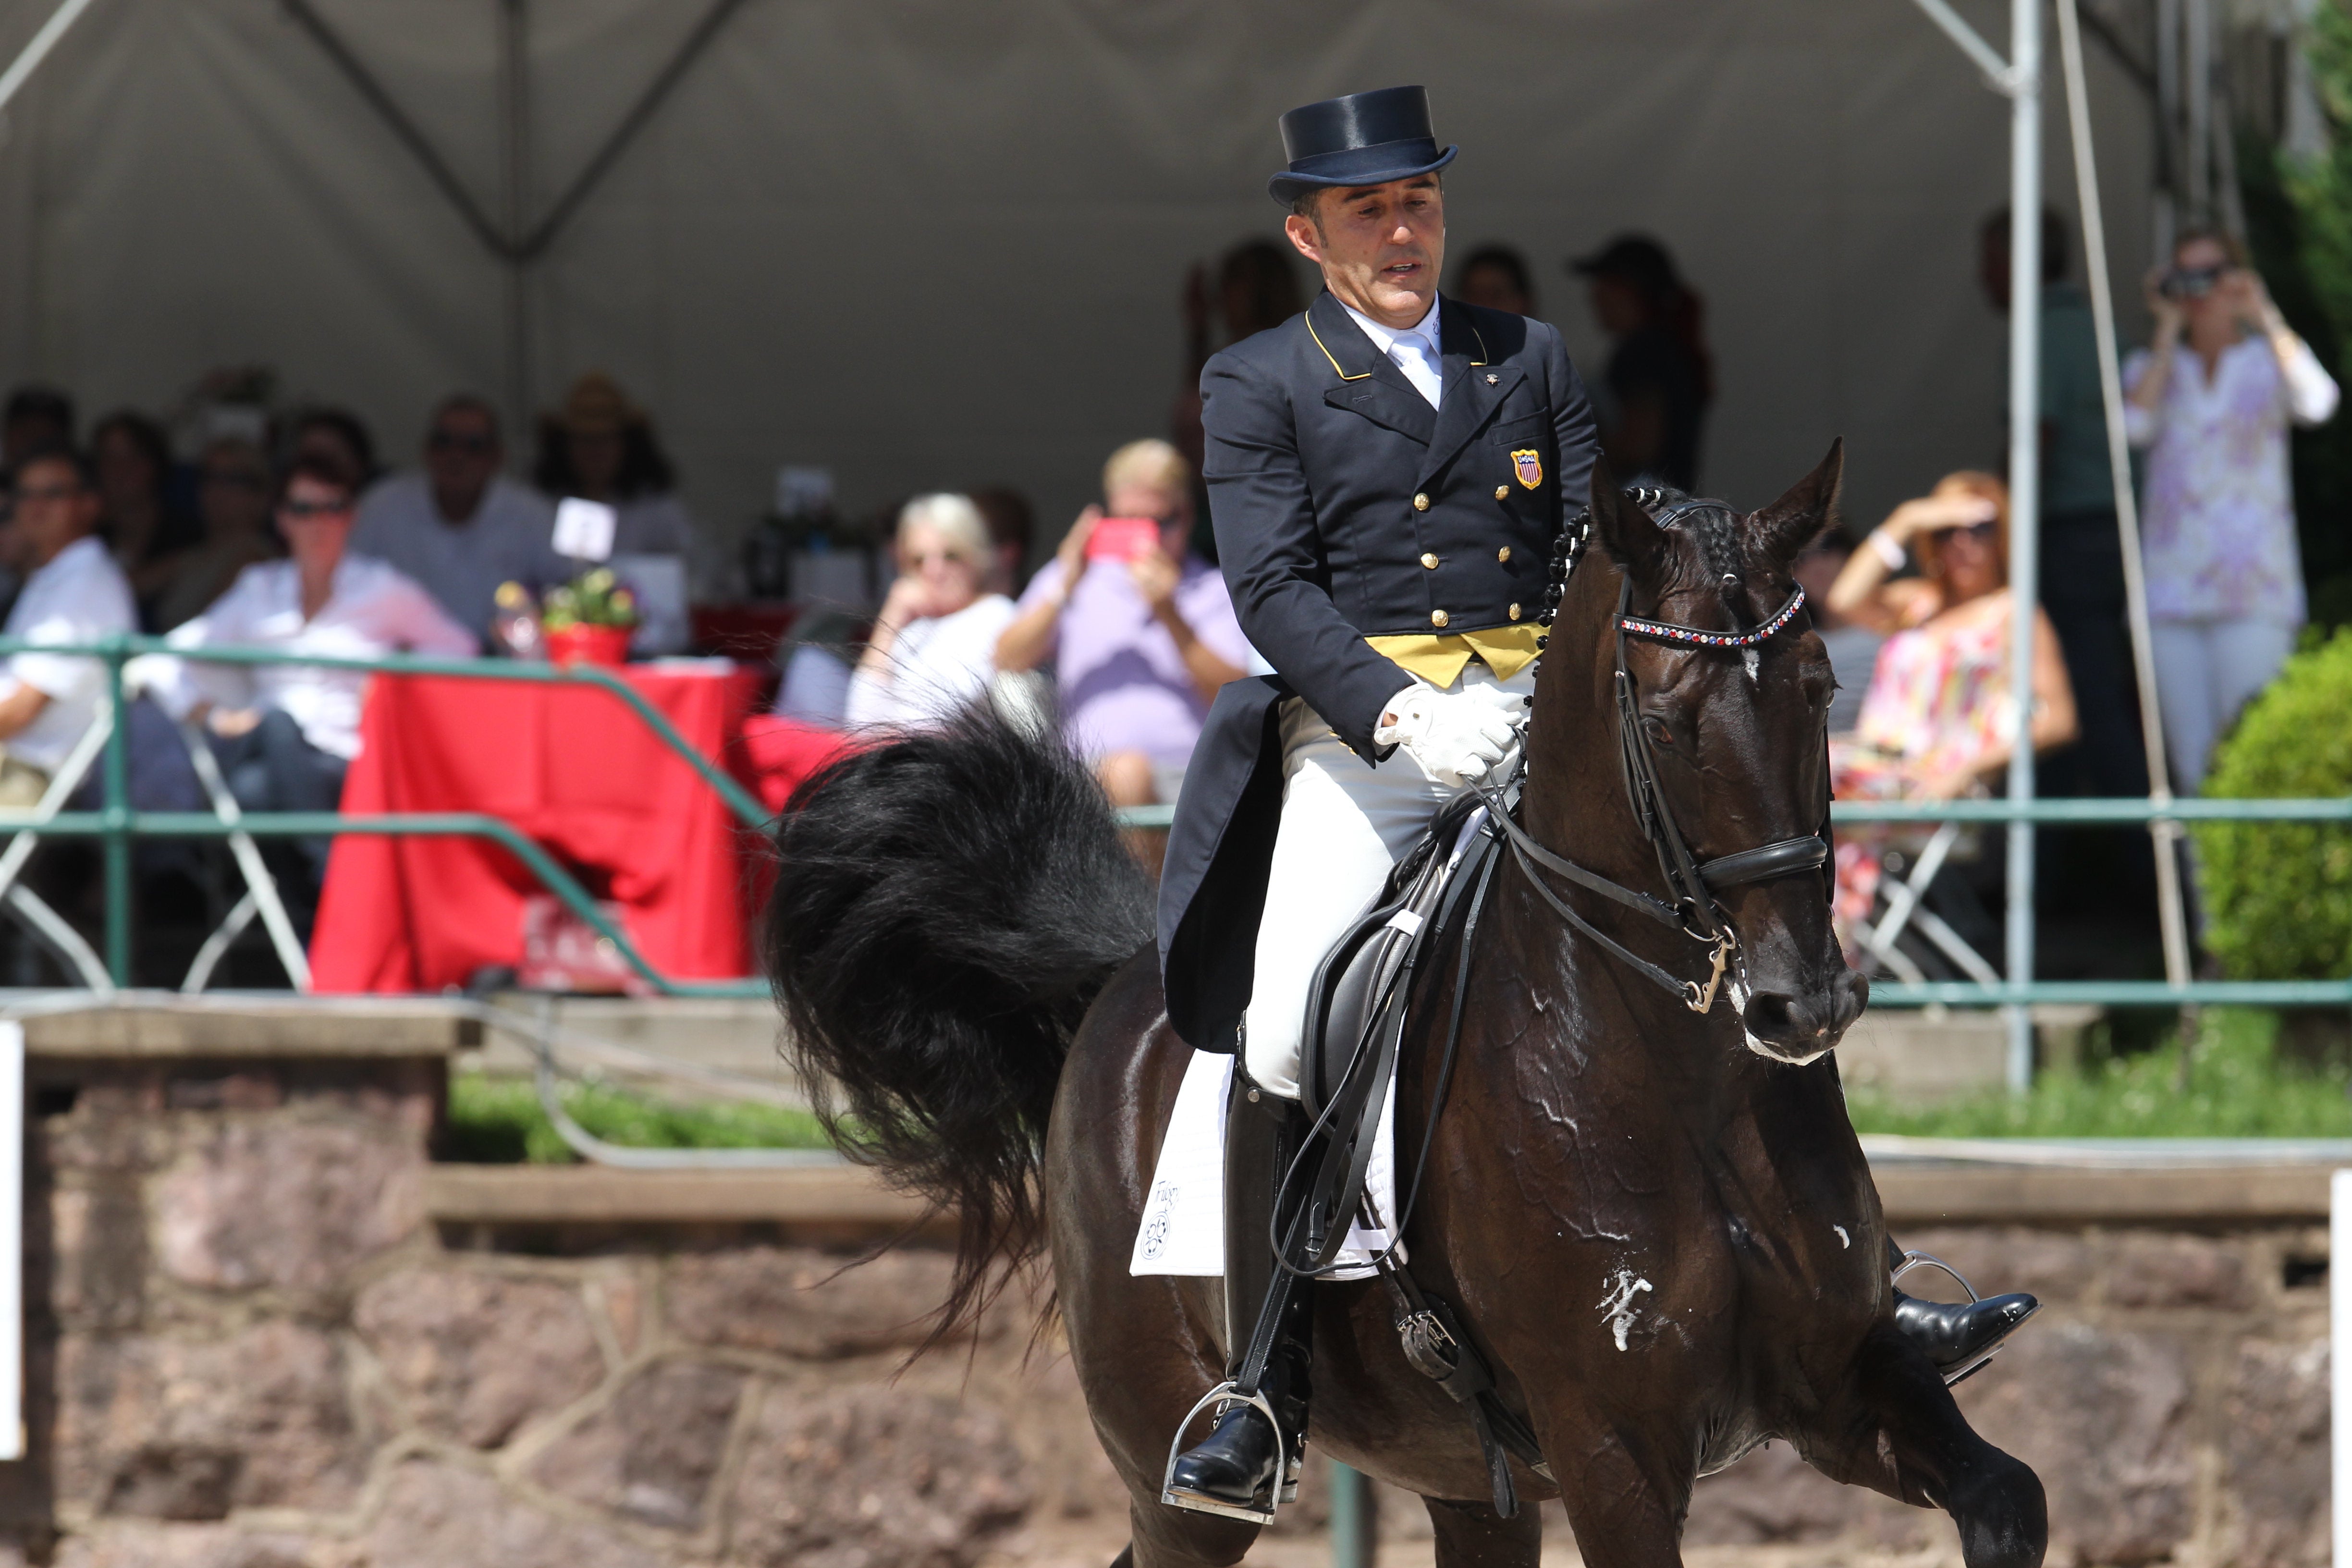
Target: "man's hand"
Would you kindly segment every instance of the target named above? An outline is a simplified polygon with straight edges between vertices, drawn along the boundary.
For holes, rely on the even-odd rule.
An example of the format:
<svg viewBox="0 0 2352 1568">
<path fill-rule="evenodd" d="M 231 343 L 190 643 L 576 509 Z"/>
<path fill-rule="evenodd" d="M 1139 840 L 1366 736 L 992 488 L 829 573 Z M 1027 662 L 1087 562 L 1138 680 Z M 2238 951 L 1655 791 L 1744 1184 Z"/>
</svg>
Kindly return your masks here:
<svg viewBox="0 0 2352 1568">
<path fill-rule="evenodd" d="M 877 622 L 895 632 L 902 630 L 914 620 L 928 618 L 936 614 L 936 597 L 930 586 L 920 578 L 910 575 L 903 575 L 895 580 L 877 616 Z"/>
<path fill-rule="evenodd" d="M 1075 589 L 1087 566 L 1085 552 L 1094 529 L 1104 514 L 1099 506 L 1090 504 L 1083 510 L 1056 549 L 1056 560 L 1061 571 L 1060 590 L 1066 600 Z"/>
<path fill-rule="evenodd" d="M 1514 745 L 1527 710 L 1523 699 L 1496 687 L 1475 687 L 1449 694 L 1416 683 L 1391 699 L 1373 736 L 1379 744 L 1400 744 L 1438 784 L 1456 788 L 1483 779 Z"/>
</svg>

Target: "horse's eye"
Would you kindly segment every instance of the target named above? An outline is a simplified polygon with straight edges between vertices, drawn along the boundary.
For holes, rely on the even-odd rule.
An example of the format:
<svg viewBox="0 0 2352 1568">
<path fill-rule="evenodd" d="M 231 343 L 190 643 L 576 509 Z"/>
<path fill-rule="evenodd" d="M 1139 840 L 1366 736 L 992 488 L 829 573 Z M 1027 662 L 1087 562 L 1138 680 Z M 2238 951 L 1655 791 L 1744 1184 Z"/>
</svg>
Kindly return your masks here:
<svg viewBox="0 0 2352 1568">
<path fill-rule="evenodd" d="M 1671 746 L 1673 742 L 1672 731 L 1663 720 L 1653 717 L 1643 721 L 1653 744 L 1661 746 Z"/>
</svg>

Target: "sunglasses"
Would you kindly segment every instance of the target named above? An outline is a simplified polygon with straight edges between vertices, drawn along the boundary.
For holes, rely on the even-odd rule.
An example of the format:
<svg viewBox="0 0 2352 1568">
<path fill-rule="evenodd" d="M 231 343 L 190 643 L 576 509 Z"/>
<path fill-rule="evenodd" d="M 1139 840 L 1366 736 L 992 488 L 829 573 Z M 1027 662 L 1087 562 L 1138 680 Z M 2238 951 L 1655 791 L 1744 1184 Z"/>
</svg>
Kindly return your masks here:
<svg viewBox="0 0 2352 1568">
<path fill-rule="evenodd" d="M 1997 520 L 1986 520 L 1973 524 L 1958 525 L 1935 531 L 1936 537 L 1941 541 L 1961 533 L 1980 543 L 1990 543 L 1995 539 L 1998 529 Z"/>
<path fill-rule="evenodd" d="M 316 518 L 349 515 L 353 510 L 353 504 L 347 500 L 330 502 L 289 500 L 280 503 L 277 510 L 280 517 L 293 521 L 306 521 Z"/>
<path fill-rule="evenodd" d="M 905 558 L 908 565 L 911 567 L 920 567 L 936 562 L 954 565 L 972 565 L 971 558 L 957 552 L 943 551 L 931 551 L 919 553 L 909 553 Z"/>
<path fill-rule="evenodd" d="M 79 486 L 42 486 L 21 489 L 15 492 L 15 499 L 20 504 L 27 502 L 66 501 L 74 499 L 84 493 Z"/>
<path fill-rule="evenodd" d="M 436 451 L 453 451 L 474 455 L 485 455 L 494 450 L 496 446 L 495 438 L 486 435 L 469 434 L 436 429 L 428 437 L 428 448 Z"/>
</svg>

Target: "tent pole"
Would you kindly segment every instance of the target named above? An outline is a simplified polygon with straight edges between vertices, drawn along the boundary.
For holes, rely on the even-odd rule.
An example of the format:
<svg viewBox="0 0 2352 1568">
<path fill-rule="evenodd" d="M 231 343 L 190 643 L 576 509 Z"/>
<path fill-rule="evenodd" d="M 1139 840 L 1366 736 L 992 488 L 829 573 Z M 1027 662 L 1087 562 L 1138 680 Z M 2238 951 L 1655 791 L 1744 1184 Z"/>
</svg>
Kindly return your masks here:
<svg viewBox="0 0 2352 1568">
<path fill-rule="evenodd" d="M 60 39 L 88 8 L 93 0 L 65 0 L 15 58 L 5 73 L 0 73 L 0 110 L 4 110 Z"/>
<path fill-rule="evenodd" d="M 2137 518 L 2125 429 L 2118 350 L 2076 0 L 2057 0 L 2057 18 L 2084 245 L 2085 265 L 2093 310 L 2130 635 L 2152 805 L 2168 805 L 2172 800 L 2152 656 L 2150 626 Z M 2191 980 L 2189 947 L 2178 849 L 2179 826 L 2169 822 L 2150 822 L 2156 860 L 2161 932 L 2168 983 L 2183 986 Z"/>
<path fill-rule="evenodd" d="M 510 426 L 519 440 L 530 427 L 532 387 L 527 287 L 530 261 L 519 246 L 527 223 L 530 121 L 527 17 L 525 0 L 499 0 L 500 73 L 499 104 L 504 163 L 504 237 L 507 399 Z"/>
<path fill-rule="evenodd" d="M 2011 66 L 2011 124 L 2010 416 L 2009 483 L 2011 494 L 2009 570 L 2012 603 L 2010 676 L 2013 725 L 2008 795 L 2021 805 L 2035 795 L 2032 681 L 2038 610 L 2041 271 L 2042 0 L 2012 0 Z M 2006 966 L 2011 985 L 2024 986 L 2032 979 L 2035 933 L 2035 847 L 2033 826 L 2019 819 L 2007 826 Z M 2031 1012 L 2021 1001 L 2005 1007 L 2009 1087 L 2016 1093 L 2030 1088 L 2034 1060 Z"/>
</svg>

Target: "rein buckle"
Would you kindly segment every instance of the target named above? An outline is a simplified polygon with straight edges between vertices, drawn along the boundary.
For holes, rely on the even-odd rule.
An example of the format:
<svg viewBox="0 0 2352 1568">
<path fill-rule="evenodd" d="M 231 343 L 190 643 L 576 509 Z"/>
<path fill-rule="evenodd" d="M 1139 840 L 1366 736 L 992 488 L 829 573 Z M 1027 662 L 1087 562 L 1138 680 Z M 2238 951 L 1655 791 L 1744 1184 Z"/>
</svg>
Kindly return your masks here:
<svg viewBox="0 0 2352 1568">
<path fill-rule="evenodd" d="M 1731 954 L 1738 946 L 1736 932 L 1727 922 L 1719 928 L 1710 953 L 1711 973 L 1703 985 L 1696 982 L 1685 982 L 1685 1003 L 1692 1012 L 1702 1015 L 1709 1013 L 1718 994 Z"/>
</svg>

